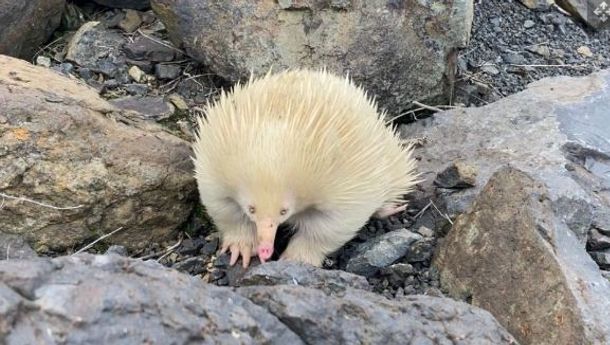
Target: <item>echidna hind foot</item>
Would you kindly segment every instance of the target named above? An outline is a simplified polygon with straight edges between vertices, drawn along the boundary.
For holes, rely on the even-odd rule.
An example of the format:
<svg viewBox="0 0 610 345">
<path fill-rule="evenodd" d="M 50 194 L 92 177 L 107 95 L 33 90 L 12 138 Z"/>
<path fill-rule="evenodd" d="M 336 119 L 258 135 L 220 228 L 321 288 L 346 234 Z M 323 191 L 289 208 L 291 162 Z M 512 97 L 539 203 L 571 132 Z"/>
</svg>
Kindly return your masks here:
<svg viewBox="0 0 610 345">
<path fill-rule="evenodd" d="M 377 210 L 373 215 L 373 217 L 381 219 L 384 218 L 394 215 L 401 212 L 405 211 L 408 205 L 405 203 L 406 204 L 398 205 L 386 205 Z"/>
<path fill-rule="evenodd" d="M 313 242 L 305 236 L 297 233 L 291 240 L 285 250 L 280 257 L 280 260 L 287 260 L 306 263 L 320 268 L 327 254 L 321 249 L 325 246 L 318 242 Z"/>
</svg>

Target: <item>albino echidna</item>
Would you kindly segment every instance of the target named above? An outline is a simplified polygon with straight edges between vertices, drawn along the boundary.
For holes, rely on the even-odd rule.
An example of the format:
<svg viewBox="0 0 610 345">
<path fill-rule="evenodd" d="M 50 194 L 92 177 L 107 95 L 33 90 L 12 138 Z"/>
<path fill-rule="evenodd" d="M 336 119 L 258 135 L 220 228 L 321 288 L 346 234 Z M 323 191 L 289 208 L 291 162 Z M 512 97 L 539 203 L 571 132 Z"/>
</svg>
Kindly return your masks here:
<svg viewBox="0 0 610 345">
<path fill-rule="evenodd" d="M 231 266 L 242 256 L 243 267 L 248 267 L 252 256 L 258 255 L 262 263 L 269 259 L 273 253 L 278 224 L 287 223 L 296 230 L 281 257 L 320 266 L 325 257 L 353 238 L 371 216 L 385 217 L 405 209 L 404 195 L 410 192 L 418 181 L 411 146 L 405 146 L 394 130 L 384 124 L 384 114 L 379 112 L 374 101 L 348 78 L 341 78 L 326 71 L 290 70 L 256 79 L 251 78 L 247 84 L 236 85 L 230 93 L 222 93 L 218 101 L 206 107 L 205 116 L 198 120 L 198 131 L 193 148 L 196 179 L 202 203 L 213 220 L 221 236 L 222 252 L 231 251 Z"/>
</svg>

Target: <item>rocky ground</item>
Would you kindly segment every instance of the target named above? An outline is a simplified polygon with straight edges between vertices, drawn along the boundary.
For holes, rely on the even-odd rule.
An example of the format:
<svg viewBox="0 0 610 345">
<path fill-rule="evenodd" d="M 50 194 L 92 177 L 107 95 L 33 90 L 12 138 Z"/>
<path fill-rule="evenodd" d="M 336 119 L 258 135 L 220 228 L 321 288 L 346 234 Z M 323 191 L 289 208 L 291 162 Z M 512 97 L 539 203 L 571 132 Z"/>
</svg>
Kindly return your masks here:
<svg viewBox="0 0 610 345">
<path fill-rule="evenodd" d="M 610 30 L 595 31 L 574 20 L 555 6 L 529 9 L 517 1 L 488 0 L 475 2 L 475 12 L 470 46 L 459 53 L 457 82 L 455 86 L 456 96 L 455 103 L 481 106 L 522 90 L 531 82 L 546 77 L 561 75 L 575 76 L 588 74 L 596 70 L 610 66 Z"/>
<path fill-rule="evenodd" d="M 85 2 L 76 4 L 69 3 L 60 28 L 51 42 L 42 46 L 32 61 L 84 81 L 98 90 L 103 97 L 122 108 L 136 110 L 165 125 L 182 138 L 190 140 L 195 117 L 200 114 L 202 105 L 230 84 L 187 56 L 169 42 L 165 28 L 152 12 L 112 9 Z M 455 104 L 483 105 L 522 90 L 532 81 L 552 75 L 583 75 L 610 65 L 610 31 L 591 32 L 554 7 L 532 11 L 516 1 L 489 0 L 476 3 L 472 35 L 470 46 L 459 53 Z M 366 276 L 376 292 L 391 297 L 413 294 L 441 295 L 437 271 L 430 269 L 430 261 L 439 236 L 432 230 L 439 219 L 445 221 L 443 216 L 429 200 L 419 200 L 406 212 L 386 220 L 371 220 L 353 240 L 327 260 L 325 267 L 357 271 L 353 263 L 363 251 L 381 263 L 377 270 L 367 271 Z M 233 273 L 227 266 L 227 257 L 215 258 L 218 242 L 211 223 L 205 219 L 205 212 L 201 209 L 191 217 L 176 241 L 163 245 L 155 244 L 140 252 L 127 254 L 124 249 L 113 247 L 108 250 L 131 256 L 157 260 L 164 264 L 201 277 L 206 281 L 221 285 L 234 284 Z M 378 236 L 391 232 L 411 235 L 397 237 L 410 254 L 388 253 L 382 242 L 363 249 L 358 248 Z M 99 20 L 99 25 L 82 24 Z"/>
</svg>

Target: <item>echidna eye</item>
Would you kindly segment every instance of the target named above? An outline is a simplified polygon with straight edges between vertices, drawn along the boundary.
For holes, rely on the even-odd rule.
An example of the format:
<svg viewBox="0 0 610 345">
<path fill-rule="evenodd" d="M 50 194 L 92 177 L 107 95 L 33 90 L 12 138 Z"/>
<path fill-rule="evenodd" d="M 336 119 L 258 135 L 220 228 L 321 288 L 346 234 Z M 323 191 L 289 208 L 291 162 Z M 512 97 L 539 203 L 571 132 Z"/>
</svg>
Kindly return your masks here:
<svg viewBox="0 0 610 345">
<path fill-rule="evenodd" d="M 280 211 L 280 215 L 284 216 L 284 214 L 285 216 L 288 210 L 286 209 L 281 209 Z"/>
<path fill-rule="evenodd" d="M 256 210 L 254 206 L 250 206 L 248 207 L 248 211 L 250 214 L 254 214 Z"/>
</svg>

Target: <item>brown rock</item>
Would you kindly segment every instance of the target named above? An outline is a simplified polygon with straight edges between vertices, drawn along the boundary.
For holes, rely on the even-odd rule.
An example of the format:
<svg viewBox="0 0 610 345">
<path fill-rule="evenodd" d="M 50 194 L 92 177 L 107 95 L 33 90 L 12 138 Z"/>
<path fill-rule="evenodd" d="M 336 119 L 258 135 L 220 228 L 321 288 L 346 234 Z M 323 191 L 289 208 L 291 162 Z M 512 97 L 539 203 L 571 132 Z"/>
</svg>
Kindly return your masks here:
<svg viewBox="0 0 610 345">
<path fill-rule="evenodd" d="M 494 174 L 475 201 L 470 212 L 458 217 L 452 229 L 442 244 L 433 263 L 439 270 L 442 285 L 452 296 L 471 300 L 473 304 L 491 312 L 522 344 L 550 345 L 595 344 L 607 344 L 610 334 L 610 283 L 602 277 L 594 262 L 579 245 L 575 237 L 565 225 L 555 221 L 553 210 L 546 188 L 522 172 L 512 168 L 504 168 Z"/>
<path fill-rule="evenodd" d="M 358 83 L 377 98 L 381 106 L 393 113 L 400 113 L 401 109 L 411 106 L 411 101 L 442 97 L 446 94 L 456 61 L 455 49 L 468 43 L 472 19 L 472 0 L 461 0 L 446 2 L 428 2 L 387 0 L 321 1 L 290 0 L 234 1 L 185 0 L 153 0 L 150 5 L 164 23 L 173 42 L 193 57 L 210 67 L 213 71 L 232 82 L 248 78 L 252 72 L 257 75 L 267 73 L 272 66 L 274 70 L 298 67 L 326 67 L 331 71 L 341 74 L 348 73 Z"/>
<path fill-rule="evenodd" d="M 169 238 L 176 227 L 184 221 L 193 206 L 190 200 L 195 189 L 188 143 L 167 133 L 155 124 L 138 123 L 110 104 L 100 98 L 95 90 L 48 69 L 33 66 L 21 60 L 0 56 L 0 112 L 3 116 L 0 135 L 0 191 L 12 198 L 5 197 L 0 219 L 1 232 L 21 234 L 39 251 L 43 249 L 62 250 L 74 247 L 120 227 L 125 228 L 105 241 L 110 244 L 119 244 L 131 248 L 139 248 L 151 241 L 159 241 Z M 61 210 L 26 201 L 15 200 L 14 197 L 21 197 L 56 207 L 80 207 Z"/>
<path fill-rule="evenodd" d="M 65 0 L 30 0 L 26 1 L 4 0 L 0 0 L 0 54 L 29 59 L 38 50 L 39 46 L 47 41 L 53 32 L 60 24 L 65 5 Z"/>
</svg>

